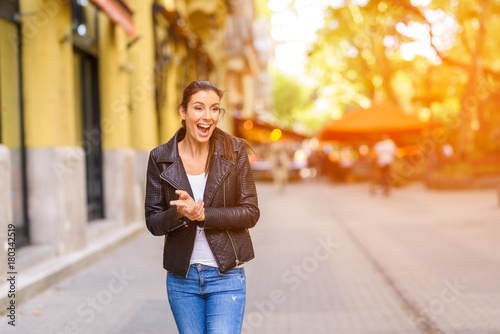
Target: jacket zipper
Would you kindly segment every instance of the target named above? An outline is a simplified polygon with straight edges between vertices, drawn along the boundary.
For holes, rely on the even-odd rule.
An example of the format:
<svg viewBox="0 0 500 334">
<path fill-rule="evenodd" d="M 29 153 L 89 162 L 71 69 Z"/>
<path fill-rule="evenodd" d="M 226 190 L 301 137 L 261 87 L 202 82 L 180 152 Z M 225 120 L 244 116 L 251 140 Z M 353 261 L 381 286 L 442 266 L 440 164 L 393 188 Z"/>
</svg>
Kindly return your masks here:
<svg viewBox="0 0 500 334">
<path fill-rule="evenodd" d="M 187 224 L 184 220 L 180 220 L 182 221 L 182 224 L 168 231 L 168 233 L 169 233 L 178 229 L 187 225 Z"/>
<path fill-rule="evenodd" d="M 237 267 L 240 263 L 240 262 L 238 258 L 234 242 L 227 228 L 226 231 L 226 232 L 229 238 L 232 245 L 235 257 L 235 262 Z"/>
<path fill-rule="evenodd" d="M 230 234 L 228 230 L 227 228 L 226 231 L 232 246 L 234 252 L 235 258 L 235 262 L 236 266 L 238 266 L 240 262 L 238 258 L 238 257 L 235 245 L 233 239 Z M 224 207 L 226 207 L 226 203 L 225 188 L 226 190 L 225 184 L 225 180 L 224 178 L 223 187 L 223 191 Z"/>
<path fill-rule="evenodd" d="M 176 230 L 182 227 L 185 227 L 187 224 L 184 220 L 180 219 L 178 219 L 182 221 L 182 224 L 168 231 L 168 233 Z M 178 188 L 176 187 L 166 179 L 164 178 L 160 175 L 161 180 L 162 179 L 169 184 L 175 189 L 178 190 Z"/>
</svg>

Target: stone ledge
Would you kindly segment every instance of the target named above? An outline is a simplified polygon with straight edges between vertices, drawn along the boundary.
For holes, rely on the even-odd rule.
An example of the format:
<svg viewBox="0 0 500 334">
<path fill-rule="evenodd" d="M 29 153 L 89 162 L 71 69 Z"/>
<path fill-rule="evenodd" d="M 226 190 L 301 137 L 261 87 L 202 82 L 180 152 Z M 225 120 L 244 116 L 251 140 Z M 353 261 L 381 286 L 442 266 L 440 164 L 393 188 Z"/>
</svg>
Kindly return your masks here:
<svg viewBox="0 0 500 334">
<path fill-rule="evenodd" d="M 21 248 L 17 250 L 16 255 L 16 259 L 18 271 L 23 271 L 34 267 L 46 261 L 54 259 L 56 256 L 56 252 L 54 247 L 50 245 L 29 245 Z"/>
<path fill-rule="evenodd" d="M 17 306 L 26 300 L 41 292 L 47 288 L 58 283 L 91 264 L 98 259 L 112 251 L 128 241 L 146 231 L 145 223 L 141 221 L 123 227 L 119 230 L 113 229 L 111 232 L 99 237 L 89 239 L 86 247 L 80 250 L 61 256 L 52 258 L 36 265 L 18 272 L 17 277 L 16 296 L 15 300 Z M 2 284 L 0 287 L 0 315 L 6 313 L 6 309 L 11 300 L 7 297 L 8 284 Z M 110 226 L 115 224 L 109 221 Z M 90 227 L 91 230 L 96 227 Z"/>
</svg>

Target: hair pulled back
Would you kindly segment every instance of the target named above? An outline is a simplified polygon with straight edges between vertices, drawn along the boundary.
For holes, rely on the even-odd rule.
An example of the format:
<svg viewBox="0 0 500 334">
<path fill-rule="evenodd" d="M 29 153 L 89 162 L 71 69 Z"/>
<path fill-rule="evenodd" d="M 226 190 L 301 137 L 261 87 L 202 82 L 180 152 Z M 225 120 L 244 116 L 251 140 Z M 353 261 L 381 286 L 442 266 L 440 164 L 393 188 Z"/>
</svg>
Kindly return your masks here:
<svg viewBox="0 0 500 334">
<path fill-rule="evenodd" d="M 221 90 L 211 82 L 201 80 L 197 80 L 192 82 L 184 89 L 181 103 L 180 103 L 179 107 L 182 107 L 184 111 L 188 111 L 188 105 L 193 95 L 201 91 L 213 91 L 218 95 L 220 100 L 221 100 L 225 92 Z M 222 115 L 224 113 L 224 109 L 219 109 Z M 183 119 L 182 124 L 185 128 L 185 122 Z"/>
<path fill-rule="evenodd" d="M 216 127 L 209 141 L 209 151 L 207 161 L 205 167 L 205 172 L 208 172 L 209 167 L 218 144 L 221 143 L 223 148 L 223 158 L 232 161 L 234 158 L 234 153 L 233 136 Z M 193 95 L 201 91 L 213 91 L 222 99 L 224 92 L 211 82 L 201 80 L 197 80 L 192 82 L 184 89 L 181 103 L 178 108 L 182 107 L 185 112 L 187 112 L 189 102 Z M 223 116 L 225 110 L 220 107 L 220 116 Z M 186 128 L 185 120 L 182 120 L 182 127 Z"/>
</svg>

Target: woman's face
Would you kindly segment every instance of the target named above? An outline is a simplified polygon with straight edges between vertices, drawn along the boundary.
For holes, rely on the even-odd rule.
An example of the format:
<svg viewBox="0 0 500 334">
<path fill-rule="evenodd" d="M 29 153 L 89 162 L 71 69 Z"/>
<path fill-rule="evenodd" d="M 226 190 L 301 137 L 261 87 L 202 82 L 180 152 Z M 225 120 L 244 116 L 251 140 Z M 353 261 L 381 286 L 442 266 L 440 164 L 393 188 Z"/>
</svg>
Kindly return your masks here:
<svg viewBox="0 0 500 334">
<path fill-rule="evenodd" d="M 186 111 L 181 106 L 179 110 L 182 118 L 185 122 L 186 126 L 186 136 L 189 136 L 193 139 L 201 143 L 208 142 L 218 122 L 220 113 L 220 98 L 214 91 L 210 90 L 206 91 L 200 91 L 192 95 Z"/>
</svg>

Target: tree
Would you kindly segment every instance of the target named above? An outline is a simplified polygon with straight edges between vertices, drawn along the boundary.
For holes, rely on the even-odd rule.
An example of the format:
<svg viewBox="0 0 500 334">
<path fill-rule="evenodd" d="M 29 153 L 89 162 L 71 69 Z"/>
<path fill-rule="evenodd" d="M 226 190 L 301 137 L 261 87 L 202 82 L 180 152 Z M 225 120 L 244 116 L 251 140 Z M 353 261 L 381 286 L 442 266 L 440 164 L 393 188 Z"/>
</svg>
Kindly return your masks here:
<svg viewBox="0 0 500 334">
<path fill-rule="evenodd" d="M 396 0 L 388 1 L 368 1 L 365 6 L 358 5 L 359 1 L 347 1 L 338 8 L 330 7 L 325 13 L 325 27 L 318 32 L 318 38 L 310 54 L 308 65 L 310 74 L 318 80 L 323 90 L 329 90 L 332 103 L 351 104 L 362 104 L 368 100 L 383 100 L 397 103 L 411 111 L 432 110 L 432 117 L 445 122 L 454 134 L 458 151 L 464 156 L 473 151 L 492 152 L 499 149 L 500 126 L 498 121 L 500 117 L 500 101 L 498 92 L 500 85 L 500 66 L 496 56 L 500 51 L 500 5 L 498 1 L 484 0 L 451 1 L 435 0 L 424 6 L 413 5 L 419 1 Z M 409 57 L 405 53 L 420 37 L 411 33 L 418 29 L 427 31 L 428 45 L 424 48 L 435 53 Z"/>
<path fill-rule="evenodd" d="M 311 98 L 312 89 L 305 86 L 296 79 L 285 74 L 277 70 L 273 70 L 271 73 L 274 105 L 272 114 L 276 122 L 284 126 L 291 128 L 298 122 L 301 122 L 301 116 L 311 102 L 310 96 Z"/>
</svg>

